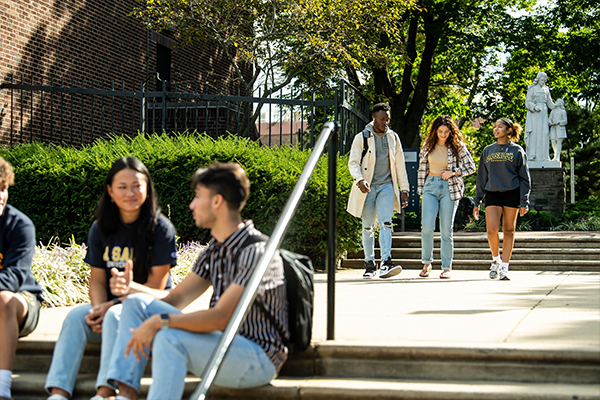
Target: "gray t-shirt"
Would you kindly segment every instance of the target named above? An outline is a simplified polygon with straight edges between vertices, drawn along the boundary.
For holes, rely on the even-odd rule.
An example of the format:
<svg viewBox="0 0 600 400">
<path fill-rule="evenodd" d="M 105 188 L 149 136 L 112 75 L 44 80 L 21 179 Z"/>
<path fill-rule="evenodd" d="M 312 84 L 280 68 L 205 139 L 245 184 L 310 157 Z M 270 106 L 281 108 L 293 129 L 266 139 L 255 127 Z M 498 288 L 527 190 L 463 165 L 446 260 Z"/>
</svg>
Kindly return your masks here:
<svg viewBox="0 0 600 400">
<path fill-rule="evenodd" d="M 389 149 L 388 141 L 386 134 L 379 135 L 374 133 L 376 153 L 376 160 L 373 177 L 371 184 L 371 186 L 375 186 L 392 183 L 391 170 L 390 172 Z"/>
</svg>

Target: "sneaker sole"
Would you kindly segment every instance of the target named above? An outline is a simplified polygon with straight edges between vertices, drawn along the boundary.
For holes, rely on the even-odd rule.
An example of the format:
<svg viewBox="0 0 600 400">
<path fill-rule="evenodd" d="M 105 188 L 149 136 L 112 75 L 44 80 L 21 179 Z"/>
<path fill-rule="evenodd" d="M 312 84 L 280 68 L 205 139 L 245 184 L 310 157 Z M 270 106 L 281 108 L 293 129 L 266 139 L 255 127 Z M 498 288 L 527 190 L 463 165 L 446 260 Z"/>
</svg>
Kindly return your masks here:
<svg viewBox="0 0 600 400">
<path fill-rule="evenodd" d="M 395 276 L 401 273 L 402 272 L 402 268 L 399 266 L 398 266 L 387 272 L 389 273 L 382 275 L 381 270 L 380 273 L 380 278 L 385 279 Z"/>
<path fill-rule="evenodd" d="M 363 275 L 363 279 L 373 279 L 375 275 L 373 274 L 371 275 Z"/>
<path fill-rule="evenodd" d="M 505 275 L 506 276 L 502 276 L 501 275 L 500 280 L 505 280 L 510 281 L 510 278 L 509 277 Z"/>
<path fill-rule="evenodd" d="M 493 271 L 489 274 L 490 279 L 497 279 L 498 277 L 498 273 Z"/>
</svg>

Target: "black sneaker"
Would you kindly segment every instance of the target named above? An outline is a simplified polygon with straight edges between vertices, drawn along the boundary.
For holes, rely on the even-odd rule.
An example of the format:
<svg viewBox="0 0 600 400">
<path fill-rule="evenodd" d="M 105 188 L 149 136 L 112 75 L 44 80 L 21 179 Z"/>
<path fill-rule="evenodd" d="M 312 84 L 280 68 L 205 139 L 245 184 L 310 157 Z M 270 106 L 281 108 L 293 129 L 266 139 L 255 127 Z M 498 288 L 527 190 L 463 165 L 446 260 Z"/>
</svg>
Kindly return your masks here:
<svg viewBox="0 0 600 400">
<path fill-rule="evenodd" d="M 368 261 L 366 262 L 365 263 L 365 271 L 363 275 L 363 278 L 368 279 L 374 278 L 376 273 L 376 269 L 377 269 L 374 261 Z"/>
<path fill-rule="evenodd" d="M 382 278 L 389 278 L 398 275 L 401 271 L 402 273 L 402 267 L 399 265 L 394 265 L 391 259 L 392 258 L 389 258 L 383 262 L 380 269 L 379 277 Z"/>
</svg>

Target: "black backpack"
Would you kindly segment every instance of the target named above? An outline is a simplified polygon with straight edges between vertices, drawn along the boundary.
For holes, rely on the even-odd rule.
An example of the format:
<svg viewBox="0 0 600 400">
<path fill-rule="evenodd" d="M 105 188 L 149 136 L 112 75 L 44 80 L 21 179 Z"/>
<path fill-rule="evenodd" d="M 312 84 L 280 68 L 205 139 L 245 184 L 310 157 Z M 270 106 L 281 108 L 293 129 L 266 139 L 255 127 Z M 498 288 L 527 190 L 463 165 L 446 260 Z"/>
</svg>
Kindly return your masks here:
<svg viewBox="0 0 600 400">
<path fill-rule="evenodd" d="M 288 348 L 290 355 L 303 352 L 310 345 L 312 334 L 314 299 L 314 268 L 309 257 L 282 249 L 278 249 L 283 261 L 288 303 L 288 329 L 290 333 L 290 339 L 286 341 L 283 328 L 257 297 L 254 302 L 263 313 L 278 330 L 283 342 Z M 250 235 L 243 243 L 235 259 L 235 265 L 242 250 L 252 244 L 259 242 L 265 242 L 270 238 L 262 235 Z"/>
</svg>

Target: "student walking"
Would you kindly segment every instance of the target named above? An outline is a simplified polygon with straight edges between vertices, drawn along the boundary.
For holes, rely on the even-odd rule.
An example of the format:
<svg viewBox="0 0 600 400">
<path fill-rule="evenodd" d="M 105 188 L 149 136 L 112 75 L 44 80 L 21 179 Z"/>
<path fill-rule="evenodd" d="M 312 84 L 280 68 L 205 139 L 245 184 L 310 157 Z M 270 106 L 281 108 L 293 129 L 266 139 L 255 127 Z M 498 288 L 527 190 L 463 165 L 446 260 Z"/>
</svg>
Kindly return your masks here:
<svg viewBox="0 0 600 400">
<path fill-rule="evenodd" d="M 528 211 L 531 182 L 525 151 L 517 143 L 523 127 L 507 118 L 503 118 L 496 121 L 493 128 L 493 132 L 497 142 L 487 146 L 481 154 L 477 176 L 475 205 L 473 215 L 475 219 L 479 220 L 479 208 L 481 201 L 485 196 L 486 220 L 486 228 L 488 241 L 493 258 L 489 277 L 493 279 L 509 280 L 508 271 L 514 243 L 517 217 L 525 215 Z M 499 230 L 501 217 L 503 234 L 502 257 L 499 251 Z"/>
<path fill-rule="evenodd" d="M 432 269 L 433 255 L 433 236 L 438 213 L 440 222 L 442 272 L 440 278 L 448 280 L 451 276 L 453 253 L 453 229 L 454 219 L 458 204 L 464 193 L 464 186 L 463 177 L 475 172 L 476 166 L 457 125 L 446 115 L 436 117 L 431 126 L 428 135 L 421 149 L 418 173 L 418 194 L 422 196 L 421 239 L 423 268 L 419 275 L 421 277 L 428 277 Z"/>
<path fill-rule="evenodd" d="M 408 191 L 410 187 L 407 176 L 404 155 L 399 136 L 389 128 L 391 106 L 385 103 L 379 103 L 373 106 L 372 115 L 373 120 L 366 126 L 364 131 L 356 135 L 353 141 L 349 158 L 348 166 L 355 183 L 351 189 L 346 210 L 351 214 L 362 219 L 362 243 L 364 252 L 365 268 L 363 278 L 369 279 L 375 277 L 377 270 L 375 261 L 374 238 L 374 228 L 377 217 L 379 225 L 379 242 L 381 250 L 380 258 L 381 260 L 379 278 L 390 278 L 402 272 L 402 266 L 393 264 L 391 254 L 392 232 L 392 219 L 394 211 L 399 212 L 408 205 L 409 196 Z"/>
<path fill-rule="evenodd" d="M 90 304 L 81 305 L 70 311 L 64 322 L 54 350 L 51 364 L 44 387 L 51 395 L 47 400 L 65 400 L 72 396 L 77 375 L 87 342 L 101 342 L 100 365 L 96 383 L 97 393 L 91 400 L 102 400 L 115 394 L 115 388 L 109 385 L 106 377 L 119 323 L 122 308 L 121 301 L 128 293 L 147 292 L 153 289 L 170 289 L 172 285 L 170 268 L 176 264 L 176 236 L 175 229 L 166 217 L 160 213 L 152 181 L 145 165 L 136 158 L 126 157 L 115 161 L 105 180 L 104 192 L 95 212 L 96 219 L 90 229 L 86 255 L 84 261 L 91 266 L 89 285 Z M 109 289 L 110 279 L 123 269 L 132 274 L 134 281 L 128 291 L 119 297 L 114 296 Z"/>
</svg>

